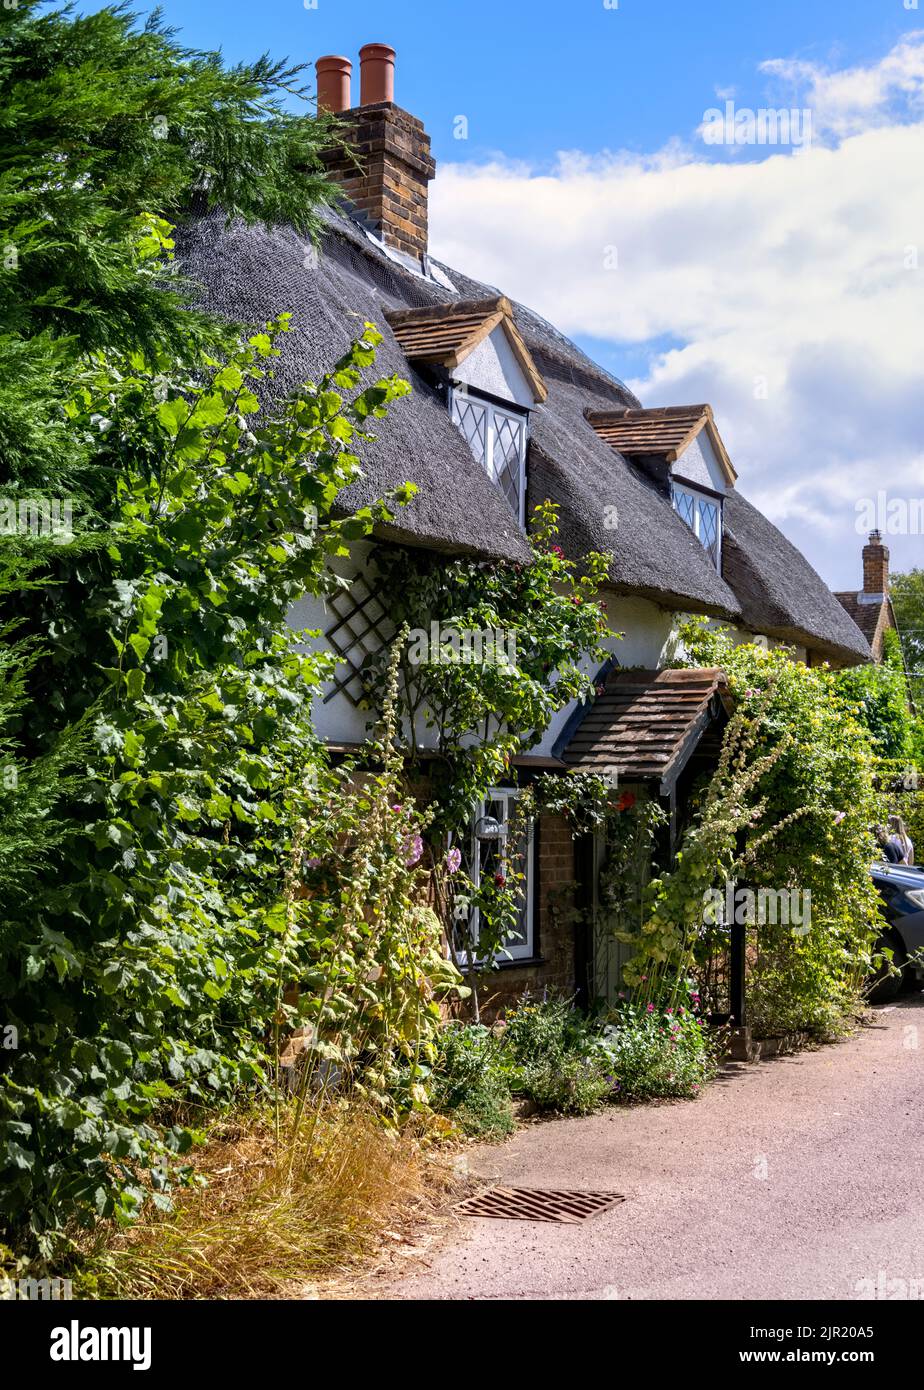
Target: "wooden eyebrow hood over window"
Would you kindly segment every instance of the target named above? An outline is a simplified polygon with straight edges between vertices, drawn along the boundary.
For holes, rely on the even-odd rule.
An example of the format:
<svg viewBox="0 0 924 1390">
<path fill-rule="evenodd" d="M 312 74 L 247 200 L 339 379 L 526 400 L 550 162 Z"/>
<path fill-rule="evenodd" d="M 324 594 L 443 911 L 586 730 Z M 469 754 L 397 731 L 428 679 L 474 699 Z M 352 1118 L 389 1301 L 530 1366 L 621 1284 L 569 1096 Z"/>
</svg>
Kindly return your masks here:
<svg viewBox="0 0 924 1390">
<path fill-rule="evenodd" d="M 716 427 L 711 405 L 697 405 L 648 409 L 628 409 L 610 412 L 588 412 L 586 418 L 600 437 L 625 457 L 660 456 L 669 464 L 675 464 L 702 430 L 706 432 L 729 486 L 734 485 L 737 475 Z"/>
<path fill-rule="evenodd" d="M 525 342 L 514 321 L 511 302 L 505 296 L 499 296 L 491 299 L 459 301 L 437 306 L 386 312 L 385 317 L 409 361 L 421 364 L 440 365 L 450 370 L 459 367 L 472 351 L 498 327 L 502 327 L 519 366 L 528 382 L 536 403 L 540 404 L 547 399 L 548 391 Z"/>
</svg>

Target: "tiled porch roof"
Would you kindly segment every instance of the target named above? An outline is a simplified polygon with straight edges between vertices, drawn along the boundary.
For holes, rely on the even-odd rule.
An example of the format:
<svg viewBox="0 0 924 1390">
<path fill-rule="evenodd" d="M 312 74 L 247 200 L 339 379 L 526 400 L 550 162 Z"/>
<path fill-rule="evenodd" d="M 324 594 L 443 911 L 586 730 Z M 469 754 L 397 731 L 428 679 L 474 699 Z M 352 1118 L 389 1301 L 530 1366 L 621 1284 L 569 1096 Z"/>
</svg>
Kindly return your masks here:
<svg viewBox="0 0 924 1390">
<path fill-rule="evenodd" d="M 603 694 L 597 697 L 570 739 L 562 755 L 567 766 L 584 771 L 615 771 L 621 781 L 657 781 L 661 794 L 668 794 L 705 731 L 722 710 L 731 706 L 725 674 L 717 668 L 652 671 L 615 671 L 607 678 Z"/>
</svg>

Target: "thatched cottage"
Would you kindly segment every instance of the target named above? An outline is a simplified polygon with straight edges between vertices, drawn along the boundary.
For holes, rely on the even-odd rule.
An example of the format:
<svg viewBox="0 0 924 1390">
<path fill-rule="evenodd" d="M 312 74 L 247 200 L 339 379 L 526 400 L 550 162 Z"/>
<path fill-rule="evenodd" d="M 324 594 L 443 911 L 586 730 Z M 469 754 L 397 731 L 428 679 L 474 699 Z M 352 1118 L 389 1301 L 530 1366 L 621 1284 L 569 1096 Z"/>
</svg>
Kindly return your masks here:
<svg viewBox="0 0 924 1390">
<path fill-rule="evenodd" d="M 487 813 L 504 821 L 519 787 L 539 770 L 615 766 L 623 785 L 647 786 L 675 811 L 687 778 L 713 754 L 724 711 L 722 672 L 664 670 L 671 637 L 683 615 L 706 614 L 768 644 L 787 643 L 808 663 L 855 664 L 871 660 L 869 641 L 801 553 L 742 495 L 712 411 L 706 403 L 648 410 L 630 391 L 536 313 L 428 255 L 427 187 L 435 169 L 423 124 L 394 103 L 394 53 L 382 44 L 363 49 L 361 102 L 351 106 L 349 61 L 327 57 L 318 63 L 319 103 L 343 116 L 359 160 L 332 153 L 329 172 L 344 188 L 343 211 L 329 215 L 319 255 L 291 228 L 226 227 L 220 213 L 205 217 L 186 230 L 180 243 L 184 271 L 202 284 L 207 304 L 236 320 L 257 324 L 285 309 L 294 317 L 272 388 L 281 394 L 327 370 L 366 319 L 385 333 L 377 367 L 410 379 L 414 392 L 377 425 L 375 443 L 364 449 L 364 476 L 345 499 L 358 506 L 409 480 L 419 488 L 415 499 L 377 540 L 497 563 L 529 559 L 524 527 L 534 505 L 548 498 L 560 506 L 563 547 L 574 558 L 592 550 L 613 552 L 605 603 L 610 627 L 626 636 L 616 644 L 604 695 L 591 705 L 566 710 L 482 806 L 472 808 L 472 826 Z M 508 991 L 532 981 L 597 993 L 611 985 L 613 962 L 596 951 L 593 932 L 551 906 L 557 891 L 577 880 L 585 906 L 594 906 L 597 847 L 575 844 L 562 820 L 544 815 L 534 830 L 520 931 L 502 971 Z M 360 707 L 362 662 L 384 640 L 388 603 L 361 549 L 349 566 L 350 594 L 328 608 L 304 602 L 292 622 L 320 629 L 345 664 L 316 713 L 319 732 L 337 750 L 362 743 L 369 714 Z M 472 836 L 473 867 L 485 850 Z"/>
</svg>

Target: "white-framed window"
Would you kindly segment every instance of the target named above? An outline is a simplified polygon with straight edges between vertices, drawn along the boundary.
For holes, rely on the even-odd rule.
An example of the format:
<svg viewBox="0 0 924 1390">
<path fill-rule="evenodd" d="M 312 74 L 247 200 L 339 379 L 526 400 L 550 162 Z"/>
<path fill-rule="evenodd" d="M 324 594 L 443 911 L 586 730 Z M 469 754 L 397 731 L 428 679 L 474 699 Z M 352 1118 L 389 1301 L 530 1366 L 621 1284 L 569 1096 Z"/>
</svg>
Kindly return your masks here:
<svg viewBox="0 0 924 1390">
<path fill-rule="evenodd" d="M 721 572 L 722 512 L 720 501 L 690 488 L 673 482 L 672 487 L 672 498 L 674 508 L 700 541 L 712 560 L 717 571 Z"/>
<path fill-rule="evenodd" d="M 469 829 L 469 851 L 467 868 L 476 889 L 489 877 L 504 871 L 506 862 L 516 851 L 505 836 L 499 839 L 479 839 L 476 830 L 489 819 L 506 828 L 511 821 L 519 791 L 514 788 L 494 788 L 475 806 Z M 535 900 L 535 826 L 531 823 L 526 831 L 525 853 L 521 866 L 524 877 L 517 924 L 514 930 L 503 944 L 500 960 L 532 959 L 535 955 L 534 904 Z M 476 957 L 479 934 L 479 913 L 475 907 L 468 918 L 468 931 Z M 460 952 L 460 961 L 465 962 L 465 948 Z"/>
<path fill-rule="evenodd" d="M 465 387 L 456 385 L 451 388 L 450 415 L 468 443 L 474 457 L 502 493 L 521 526 L 525 526 L 527 416 L 515 410 L 509 410 Z"/>
</svg>

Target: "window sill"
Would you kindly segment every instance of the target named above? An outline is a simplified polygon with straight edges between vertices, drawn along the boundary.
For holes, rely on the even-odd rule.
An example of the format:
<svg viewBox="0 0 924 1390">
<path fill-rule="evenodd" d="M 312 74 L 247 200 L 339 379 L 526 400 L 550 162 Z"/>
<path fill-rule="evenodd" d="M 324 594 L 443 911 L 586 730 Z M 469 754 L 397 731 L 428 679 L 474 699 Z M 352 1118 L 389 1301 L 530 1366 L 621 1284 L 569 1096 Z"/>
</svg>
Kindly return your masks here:
<svg viewBox="0 0 924 1390">
<path fill-rule="evenodd" d="M 546 964 L 548 960 L 540 955 L 520 958 L 499 960 L 495 968 L 500 971 L 521 968 L 532 968 Z M 467 966 L 460 964 L 459 968 L 462 975 L 466 975 L 470 972 Z M 476 962 L 474 969 L 478 970 L 484 968 L 484 962 Z"/>
</svg>

